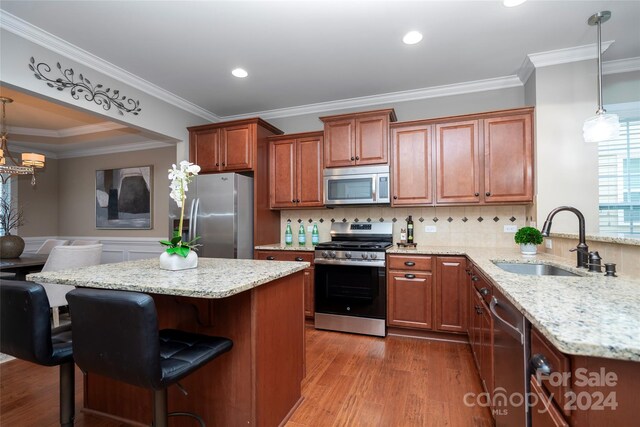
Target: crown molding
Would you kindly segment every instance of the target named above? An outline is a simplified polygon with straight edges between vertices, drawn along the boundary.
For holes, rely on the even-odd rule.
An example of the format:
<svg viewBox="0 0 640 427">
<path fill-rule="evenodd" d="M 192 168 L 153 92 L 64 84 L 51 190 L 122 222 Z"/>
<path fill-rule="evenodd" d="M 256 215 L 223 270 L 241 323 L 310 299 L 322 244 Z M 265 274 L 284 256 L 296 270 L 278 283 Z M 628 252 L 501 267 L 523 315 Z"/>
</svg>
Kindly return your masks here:
<svg viewBox="0 0 640 427">
<path fill-rule="evenodd" d="M 112 122 L 104 122 L 93 124 L 80 126 L 57 130 L 40 129 L 36 128 L 12 127 L 8 127 L 8 132 L 11 134 L 27 135 L 32 136 L 56 138 L 65 138 L 74 136 L 78 136 L 128 128 L 128 126 Z"/>
<path fill-rule="evenodd" d="M 534 66 L 536 68 L 586 60 L 597 58 L 597 48 L 595 43 L 586 45 L 529 54 L 527 56 Z M 602 43 L 601 52 L 603 53 L 616 41 L 612 40 L 613 41 L 606 41 Z"/>
<path fill-rule="evenodd" d="M 223 121 L 249 118 L 258 116 L 264 119 L 270 119 L 297 116 L 346 109 L 366 107 L 378 105 L 441 97 L 509 88 L 522 86 L 521 82 L 516 75 L 503 77 L 439 86 L 360 97 L 297 106 L 221 117 Z"/>
<path fill-rule="evenodd" d="M 176 146 L 174 143 L 161 141 L 148 141 L 148 142 L 117 145 L 93 148 L 71 150 L 57 153 L 57 158 L 60 159 L 84 157 L 129 152 Z"/>
<path fill-rule="evenodd" d="M 0 29 L 4 29 L 27 40 L 59 54 L 121 82 L 190 113 L 212 122 L 219 122 L 220 118 L 216 115 L 166 90 L 96 56 L 5 11 L 0 12 Z"/>
<path fill-rule="evenodd" d="M 58 159 L 58 153 L 50 150 L 43 149 L 46 145 L 21 141 L 20 142 L 10 141 L 10 145 L 9 150 L 15 155 L 16 153 L 20 154 L 26 152 L 35 152 L 46 156 L 44 157 Z"/>
<path fill-rule="evenodd" d="M 622 73 L 636 71 L 640 71 L 640 57 L 634 57 L 625 59 L 603 62 L 603 75 Z"/>
</svg>

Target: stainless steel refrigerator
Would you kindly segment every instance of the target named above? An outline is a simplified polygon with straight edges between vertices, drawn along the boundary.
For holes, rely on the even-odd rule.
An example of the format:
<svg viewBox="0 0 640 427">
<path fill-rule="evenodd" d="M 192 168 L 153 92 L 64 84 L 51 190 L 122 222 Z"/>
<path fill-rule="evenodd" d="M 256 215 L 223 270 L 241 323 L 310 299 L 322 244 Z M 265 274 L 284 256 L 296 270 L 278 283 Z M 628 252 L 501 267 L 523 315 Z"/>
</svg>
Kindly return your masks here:
<svg viewBox="0 0 640 427">
<path fill-rule="evenodd" d="M 234 173 L 198 175 L 189 186 L 185 208 L 182 234 L 184 239 L 189 241 L 199 236 L 197 243 L 201 244 L 197 252 L 199 257 L 216 258 L 242 258 L 249 259 L 253 258 L 253 178 Z M 170 199 L 170 213 L 169 232 L 170 236 L 179 227 L 180 211 L 175 202 Z"/>
</svg>

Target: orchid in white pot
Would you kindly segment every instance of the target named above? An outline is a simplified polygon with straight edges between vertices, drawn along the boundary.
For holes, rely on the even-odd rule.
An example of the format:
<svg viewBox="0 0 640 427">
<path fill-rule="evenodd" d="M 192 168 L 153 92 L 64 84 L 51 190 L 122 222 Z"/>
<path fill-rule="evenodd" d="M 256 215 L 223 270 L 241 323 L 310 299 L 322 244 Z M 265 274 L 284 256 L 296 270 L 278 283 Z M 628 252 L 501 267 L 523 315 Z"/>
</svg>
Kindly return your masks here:
<svg viewBox="0 0 640 427">
<path fill-rule="evenodd" d="M 184 215 L 184 210 L 188 185 L 200 171 L 200 166 L 186 161 L 181 161 L 178 167 L 174 163 L 167 176 L 171 182 L 170 187 L 171 189 L 170 196 L 181 210 L 180 219 L 178 228 L 174 232 L 171 240 L 160 240 L 161 244 L 167 246 L 167 248 L 160 257 L 160 267 L 169 270 L 179 270 L 189 268 L 193 268 L 197 266 L 197 254 L 195 253 L 198 245 L 195 243 L 199 236 L 190 241 L 183 241 L 181 230 L 183 229 Z"/>
</svg>

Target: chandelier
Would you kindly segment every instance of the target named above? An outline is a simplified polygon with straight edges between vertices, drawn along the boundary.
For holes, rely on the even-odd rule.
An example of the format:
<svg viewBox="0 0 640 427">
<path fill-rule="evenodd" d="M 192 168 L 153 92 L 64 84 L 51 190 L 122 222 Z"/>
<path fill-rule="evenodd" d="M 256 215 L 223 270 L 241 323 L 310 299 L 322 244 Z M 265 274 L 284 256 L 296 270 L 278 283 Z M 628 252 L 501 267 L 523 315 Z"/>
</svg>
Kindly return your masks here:
<svg viewBox="0 0 640 427">
<path fill-rule="evenodd" d="M 17 162 L 11 153 L 8 148 L 8 142 L 6 124 L 6 118 L 5 109 L 6 105 L 13 102 L 12 98 L 4 97 L 0 97 L 0 101 L 2 105 L 0 153 L 0 176 L 2 183 L 6 183 L 9 178 L 14 175 L 32 175 L 31 185 L 35 185 L 36 181 L 35 174 L 35 170 L 45 167 L 45 156 L 41 154 L 25 152 L 21 154 L 21 163 Z"/>
</svg>

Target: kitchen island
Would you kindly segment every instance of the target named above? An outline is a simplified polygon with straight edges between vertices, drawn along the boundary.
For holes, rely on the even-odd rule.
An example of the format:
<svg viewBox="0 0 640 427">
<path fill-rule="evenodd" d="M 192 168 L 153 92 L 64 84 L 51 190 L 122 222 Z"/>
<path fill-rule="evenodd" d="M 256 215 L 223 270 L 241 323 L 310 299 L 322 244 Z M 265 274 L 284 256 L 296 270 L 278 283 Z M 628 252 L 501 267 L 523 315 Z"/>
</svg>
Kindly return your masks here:
<svg viewBox="0 0 640 427">
<path fill-rule="evenodd" d="M 276 426 L 285 421 L 301 401 L 301 384 L 304 374 L 304 360 L 303 270 L 310 265 L 304 262 L 273 262 L 249 260 L 201 258 L 197 269 L 178 271 L 161 270 L 157 259 L 141 260 L 87 267 L 71 270 L 30 274 L 28 280 L 42 283 L 54 283 L 93 288 L 143 292 L 153 295 L 158 313 L 160 328 L 175 328 L 194 332 L 227 337 L 234 342 L 233 349 L 182 380 L 181 384 L 188 392 L 187 397 L 176 387 L 169 388 L 169 411 L 190 411 L 202 416 L 208 426 Z M 150 425 L 152 396 L 150 391 L 93 374 L 85 374 L 84 379 L 84 410 L 124 421 Z M 172 420 L 173 425 L 190 425 L 189 418 L 179 417 Z"/>
</svg>

